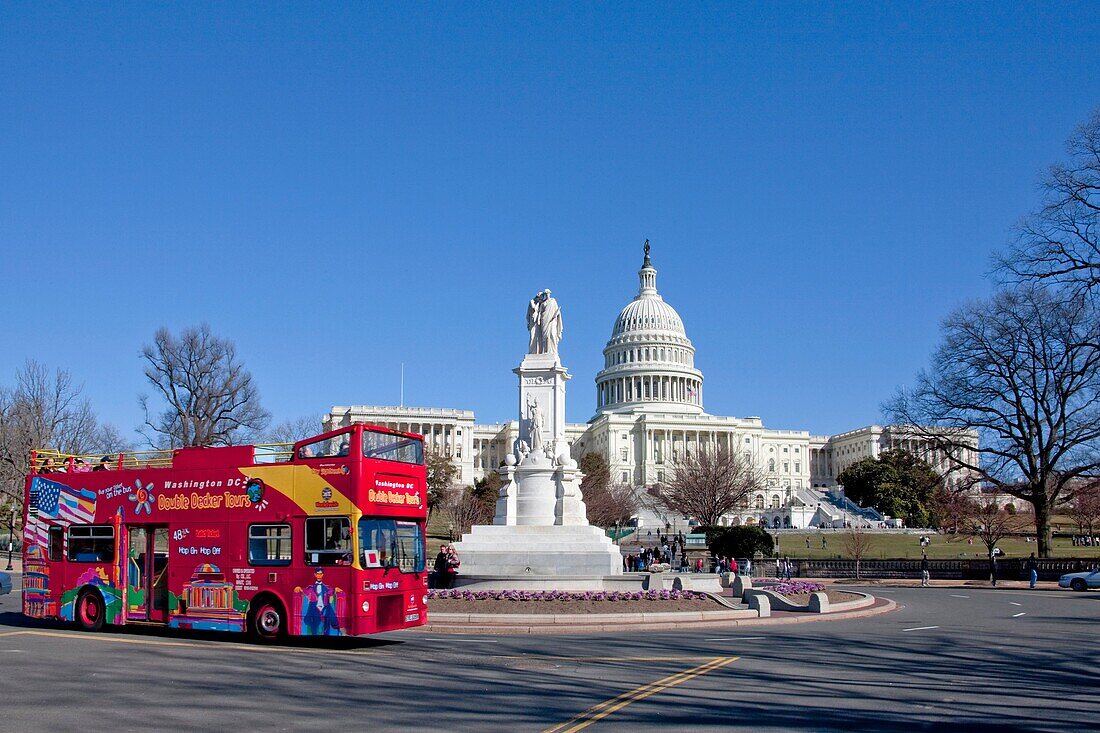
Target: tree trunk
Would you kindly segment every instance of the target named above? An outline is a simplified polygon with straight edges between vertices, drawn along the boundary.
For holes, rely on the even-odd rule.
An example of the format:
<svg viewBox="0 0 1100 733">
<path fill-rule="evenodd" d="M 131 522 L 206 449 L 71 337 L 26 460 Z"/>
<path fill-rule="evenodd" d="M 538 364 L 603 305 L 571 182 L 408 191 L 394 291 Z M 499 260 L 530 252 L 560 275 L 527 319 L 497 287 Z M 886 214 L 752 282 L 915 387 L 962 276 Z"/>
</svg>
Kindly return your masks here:
<svg viewBox="0 0 1100 733">
<path fill-rule="evenodd" d="M 1035 497 L 1032 501 L 1034 510 L 1038 556 L 1042 558 L 1049 558 L 1051 553 L 1050 514 L 1045 493 L 1035 492 Z"/>
</svg>

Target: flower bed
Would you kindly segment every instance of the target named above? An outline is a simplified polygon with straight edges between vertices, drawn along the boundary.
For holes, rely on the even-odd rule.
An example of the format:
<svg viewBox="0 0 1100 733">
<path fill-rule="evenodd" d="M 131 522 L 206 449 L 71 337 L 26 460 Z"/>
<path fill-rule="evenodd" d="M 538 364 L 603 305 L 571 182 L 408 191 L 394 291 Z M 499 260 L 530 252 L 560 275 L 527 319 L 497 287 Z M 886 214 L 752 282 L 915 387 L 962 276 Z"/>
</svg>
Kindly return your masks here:
<svg viewBox="0 0 1100 733">
<path fill-rule="evenodd" d="M 754 586 L 779 593 L 786 596 L 811 593 L 825 590 L 825 586 L 819 583 L 806 581 L 784 580 L 754 580 Z"/>
<path fill-rule="evenodd" d="M 704 593 L 674 590 L 624 591 L 579 591 L 469 590 L 429 590 L 429 612 L 455 613 L 530 614 L 643 613 L 689 611 L 716 611 L 725 608 Z"/>
<path fill-rule="evenodd" d="M 824 591 L 831 603 L 840 603 L 859 599 L 859 595 L 845 591 L 835 590 L 820 583 L 796 580 L 753 579 L 754 587 L 780 594 L 795 604 L 804 605 L 808 603 L 812 593 Z"/>
</svg>

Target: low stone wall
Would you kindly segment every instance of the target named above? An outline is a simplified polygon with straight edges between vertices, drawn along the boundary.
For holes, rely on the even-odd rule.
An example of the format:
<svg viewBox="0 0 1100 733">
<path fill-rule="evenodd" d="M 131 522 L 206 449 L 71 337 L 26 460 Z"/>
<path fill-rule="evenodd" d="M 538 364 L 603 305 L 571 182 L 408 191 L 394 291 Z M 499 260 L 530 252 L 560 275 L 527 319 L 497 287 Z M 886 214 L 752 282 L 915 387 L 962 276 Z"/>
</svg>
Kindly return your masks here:
<svg viewBox="0 0 1100 733">
<path fill-rule="evenodd" d="M 766 599 L 768 607 L 772 610 L 798 612 L 821 613 L 829 613 L 853 610 L 873 605 L 876 600 L 871 595 L 854 591 L 846 591 L 861 597 L 840 603 L 831 603 L 826 592 L 816 592 L 811 595 L 808 603 L 804 605 L 795 603 L 786 597 L 772 590 L 754 587 L 752 580 L 743 576 L 735 576 L 732 586 L 733 598 L 740 598 L 752 608 L 762 605 L 761 599 Z"/>
<path fill-rule="evenodd" d="M 856 574 L 856 561 L 840 559 L 792 559 L 792 577 L 811 578 L 854 578 Z M 984 580 L 989 578 L 988 560 L 981 558 L 964 560 L 929 560 L 931 578 L 935 579 L 958 580 Z M 868 559 L 860 562 L 860 577 L 870 579 L 919 579 L 921 559 L 890 560 Z M 1087 570 L 1100 564 L 1100 558 L 1076 559 L 1038 559 L 1039 580 L 1057 580 L 1062 574 Z M 1026 580 L 1026 558 L 998 559 L 998 578 L 1008 580 Z M 775 577 L 775 560 L 759 560 L 753 562 L 757 576 Z"/>
</svg>

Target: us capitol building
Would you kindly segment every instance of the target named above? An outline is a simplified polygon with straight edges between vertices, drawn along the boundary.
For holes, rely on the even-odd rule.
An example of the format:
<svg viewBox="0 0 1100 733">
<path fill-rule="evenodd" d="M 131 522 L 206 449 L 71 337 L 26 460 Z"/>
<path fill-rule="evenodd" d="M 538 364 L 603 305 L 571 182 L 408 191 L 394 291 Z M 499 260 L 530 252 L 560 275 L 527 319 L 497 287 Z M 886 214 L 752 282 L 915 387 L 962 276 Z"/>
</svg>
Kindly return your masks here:
<svg viewBox="0 0 1100 733">
<path fill-rule="evenodd" d="M 607 459 L 613 480 L 643 488 L 663 481 L 683 451 L 706 445 L 751 452 L 765 478 L 765 486 L 750 497 L 746 505 L 722 520 L 730 525 L 758 523 L 777 528 L 886 521 L 873 510 L 858 507 L 844 497 L 835 477 L 851 464 L 890 449 L 905 449 L 922 457 L 943 473 L 945 460 L 902 426 L 868 426 L 831 436 L 815 436 L 806 431 L 766 429 L 760 417 L 715 416 L 704 412 L 703 375 L 694 365 L 695 349 L 676 310 L 657 291 L 657 271 L 650 258 L 647 240 L 637 295 L 619 312 L 604 352 L 604 367 L 596 376 L 596 415 L 586 423 L 566 425 L 566 439 L 577 462 L 588 452 L 597 451 Z M 448 454 L 460 469 L 460 482 L 467 485 L 499 466 L 519 435 L 519 423 L 477 424 L 473 410 L 358 405 L 332 407 L 323 420 L 326 431 L 360 421 L 425 435 L 426 448 Z M 684 518 L 658 509 L 639 512 L 640 526 L 684 526 Z"/>
</svg>

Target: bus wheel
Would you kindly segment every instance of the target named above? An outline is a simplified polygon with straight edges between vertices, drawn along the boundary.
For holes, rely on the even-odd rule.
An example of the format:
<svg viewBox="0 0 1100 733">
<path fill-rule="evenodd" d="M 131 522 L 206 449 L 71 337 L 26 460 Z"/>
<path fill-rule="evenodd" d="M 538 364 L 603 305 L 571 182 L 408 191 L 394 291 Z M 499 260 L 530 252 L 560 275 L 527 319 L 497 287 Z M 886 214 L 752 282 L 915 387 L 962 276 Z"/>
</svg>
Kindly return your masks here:
<svg viewBox="0 0 1100 733">
<path fill-rule="evenodd" d="M 86 590 L 77 599 L 74 617 L 79 628 L 86 631 L 97 632 L 103 629 L 105 621 L 105 604 L 100 594 L 92 590 Z"/>
<path fill-rule="evenodd" d="M 284 637 L 286 633 L 286 615 L 281 605 L 276 601 L 264 598 L 258 605 L 255 611 L 251 614 L 250 623 L 250 630 L 257 639 L 264 642 L 271 642 L 276 641 Z"/>
</svg>

